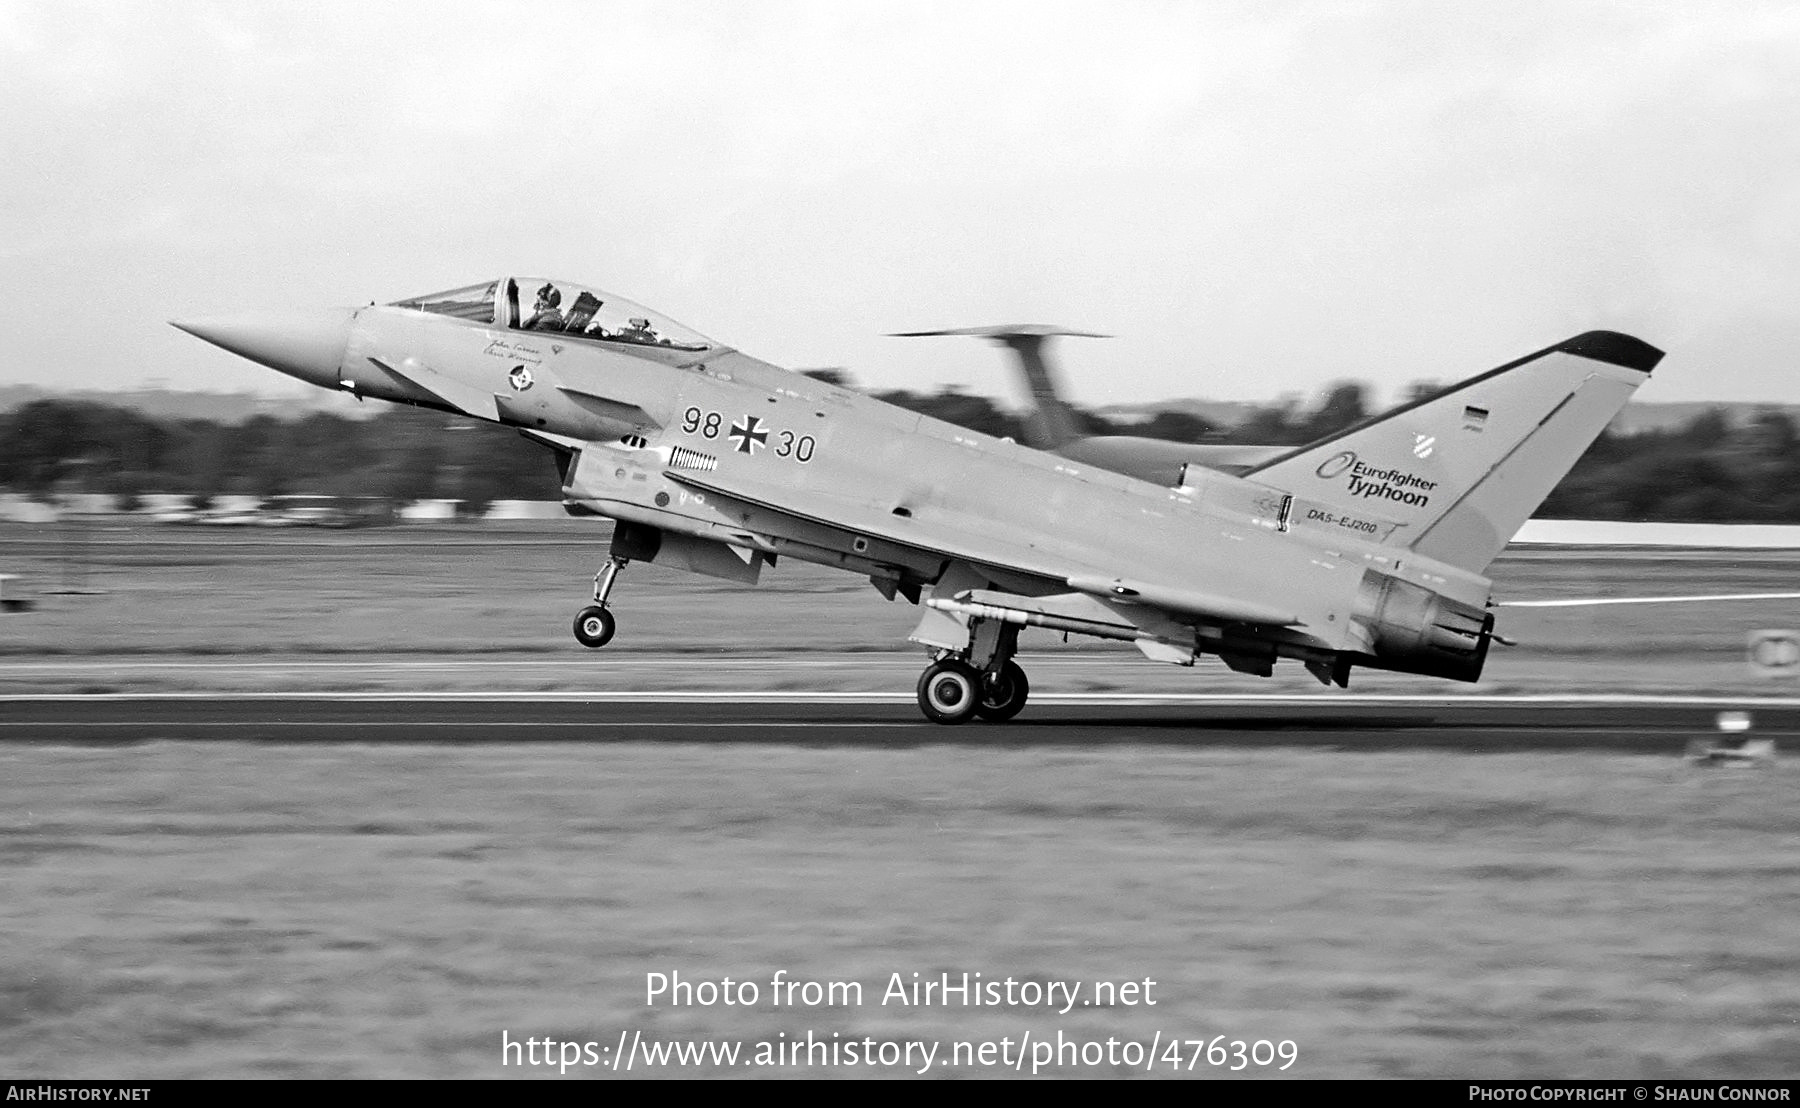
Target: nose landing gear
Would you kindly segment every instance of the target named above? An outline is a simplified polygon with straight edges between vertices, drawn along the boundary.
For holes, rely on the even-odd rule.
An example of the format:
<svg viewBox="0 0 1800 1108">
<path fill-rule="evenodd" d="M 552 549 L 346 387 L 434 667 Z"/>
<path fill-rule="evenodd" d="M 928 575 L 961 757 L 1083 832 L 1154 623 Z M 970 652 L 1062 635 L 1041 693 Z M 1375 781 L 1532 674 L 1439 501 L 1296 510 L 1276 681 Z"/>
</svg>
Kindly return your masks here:
<svg viewBox="0 0 1800 1108">
<path fill-rule="evenodd" d="M 595 575 L 594 604 L 584 608 L 576 615 L 573 627 L 574 636 L 584 646 L 594 650 L 603 647 L 615 636 L 616 621 L 606 604 L 619 572 L 629 560 L 614 555 L 605 566 Z"/>
</svg>

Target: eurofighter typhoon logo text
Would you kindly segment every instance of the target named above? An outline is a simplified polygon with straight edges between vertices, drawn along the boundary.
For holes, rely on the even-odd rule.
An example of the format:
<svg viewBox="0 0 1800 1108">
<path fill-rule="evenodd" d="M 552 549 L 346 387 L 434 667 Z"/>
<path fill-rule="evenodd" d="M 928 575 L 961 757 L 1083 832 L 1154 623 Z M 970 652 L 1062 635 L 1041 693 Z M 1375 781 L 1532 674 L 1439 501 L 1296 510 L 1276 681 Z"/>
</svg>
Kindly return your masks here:
<svg viewBox="0 0 1800 1108">
<path fill-rule="evenodd" d="M 1347 480 L 1347 489 L 1352 496 L 1368 499 L 1382 499 L 1405 504 L 1423 506 L 1429 503 L 1431 491 L 1435 489 L 1437 482 L 1422 478 L 1411 472 L 1395 468 L 1378 468 L 1364 463 L 1354 451 L 1342 451 L 1325 460 L 1315 471 L 1319 477 L 1329 480 L 1344 476 Z"/>
</svg>

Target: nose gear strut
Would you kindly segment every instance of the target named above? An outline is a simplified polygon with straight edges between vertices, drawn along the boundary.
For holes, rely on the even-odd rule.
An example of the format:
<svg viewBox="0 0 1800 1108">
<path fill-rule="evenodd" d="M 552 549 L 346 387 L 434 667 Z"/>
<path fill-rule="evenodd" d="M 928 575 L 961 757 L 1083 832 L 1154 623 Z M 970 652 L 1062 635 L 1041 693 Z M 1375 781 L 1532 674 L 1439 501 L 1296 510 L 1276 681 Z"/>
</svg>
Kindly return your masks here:
<svg viewBox="0 0 1800 1108">
<path fill-rule="evenodd" d="M 607 607 L 607 602 L 620 570 L 628 564 L 630 560 L 614 555 L 594 577 L 594 604 L 582 609 L 575 618 L 573 628 L 575 637 L 582 645 L 592 649 L 604 647 L 614 636 L 616 629 L 616 619 Z"/>
</svg>

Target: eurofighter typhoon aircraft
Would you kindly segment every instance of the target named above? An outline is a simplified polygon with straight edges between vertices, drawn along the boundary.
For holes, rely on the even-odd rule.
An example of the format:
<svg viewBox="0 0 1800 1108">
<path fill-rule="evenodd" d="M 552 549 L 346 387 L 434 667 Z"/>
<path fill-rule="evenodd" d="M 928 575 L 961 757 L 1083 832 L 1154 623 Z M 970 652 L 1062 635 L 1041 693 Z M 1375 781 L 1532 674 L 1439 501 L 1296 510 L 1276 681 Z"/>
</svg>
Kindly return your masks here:
<svg viewBox="0 0 1800 1108">
<path fill-rule="evenodd" d="M 917 687 L 920 709 L 936 723 L 1010 719 L 1026 705 L 1029 680 L 1013 657 L 1023 627 L 1130 642 L 1151 659 L 1188 667 L 1208 652 L 1236 671 L 1268 676 L 1279 659 L 1297 660 L 1323 683 L 1346 687 L 1357 666 L 1475 682 L 1496 634 L 1487 567 L 1661 359 L 1661 351 L 1619 332 L 1585 332 L 1309 445 L 1211 464 L 1165 466 L 1167 480 L 1143 479 L 1169 458 L 1146 446 L 1085 461 L 965 430 L 752 358 L 620 297 L 557 280 L 517 277 L 365 308 L 189 320 L 174 325 L 232 352 L 320 386 L 513 426 L 555 452 L 567 511 L 616 520 L 608 559 L 573 627 L 583 646 L 605 647 L 616 631 L 608 600 L 622 568 L 639 559 L 749 584 L 784 557 L 865 574 L 882 596 L 923 605 L 913 638 L 932 653 Z M 1048 328 L 979 331 L 999 340 Z"/>
</svg>

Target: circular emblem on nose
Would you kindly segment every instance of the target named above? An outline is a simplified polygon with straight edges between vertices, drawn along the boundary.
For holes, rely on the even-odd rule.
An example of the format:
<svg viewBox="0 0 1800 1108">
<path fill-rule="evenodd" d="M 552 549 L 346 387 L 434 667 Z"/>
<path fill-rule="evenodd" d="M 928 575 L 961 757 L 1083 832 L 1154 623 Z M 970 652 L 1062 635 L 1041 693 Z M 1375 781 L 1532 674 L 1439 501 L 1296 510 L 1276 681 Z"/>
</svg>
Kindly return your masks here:
<svg viewBox="0 0 1800 1108">
<path fill-rule="evenodd" d="M 533 383 L 533 378 L 529 369 L 524 365 L 517 365 L 509 372 L 509 383 L 514 390 L 521 392 L 530 388 Z"/>
<path fill-rule="evenodd" d="M 1330 479 L 1342 474 L 1356 462 L 1358 456 L 1352 451 L 1343 451 L 1329 458 L 1318 466 L 1316 473 L 1322 478 Z"/>
</svg>

